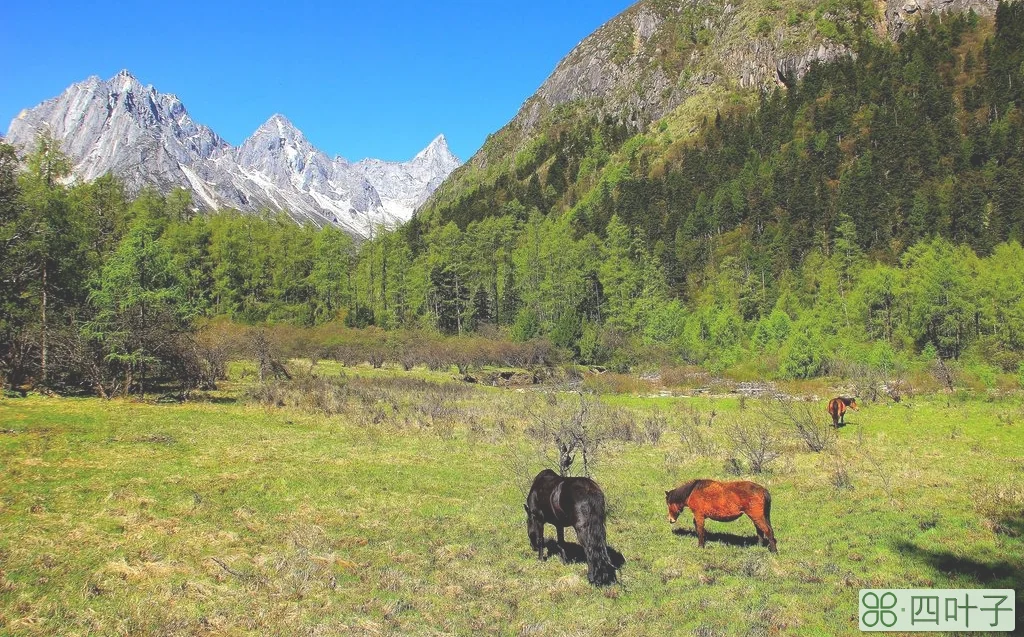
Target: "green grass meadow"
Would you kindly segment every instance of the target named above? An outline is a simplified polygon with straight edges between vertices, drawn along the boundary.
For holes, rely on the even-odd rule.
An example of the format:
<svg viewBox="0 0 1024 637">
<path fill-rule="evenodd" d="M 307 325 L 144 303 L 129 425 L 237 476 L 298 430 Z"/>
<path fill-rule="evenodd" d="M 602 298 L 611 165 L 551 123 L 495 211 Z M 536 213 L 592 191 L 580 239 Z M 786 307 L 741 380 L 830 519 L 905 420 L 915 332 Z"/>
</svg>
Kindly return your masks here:
<svg viewBox="0 0 1024 637">
<path fill-rule="evenodd" d="M 696 476 L 729 479 L 727 421 L 751 411 L 751 400 L 608 396 L 614 407 L 638 415 L 662 413 L 669 425 L 657 440 L 608 441 L 592 474 L 608 495 L 608 542 L 626 558 L 619 584 L 602 590 L 587 585 L 586 565 L 537 560 L 526 541 L 523 482 L 543 467 L 539 443 L 528 435 L 530 392 L 459 385 L 452 427 L 424 426 L 399 391 L 377 421 L 361 416 L 382 407 L 370 404 L 332 415 L 293 407 L 266 407 L 248 398 L 237 376 L 223 391 L 181 405 L 33 396 L 0 400 L 0 635 L 238 635 L 429 634 L 592 635 L 856 635 L 859 588 L 1024 588 L 1024 403 L 1019 396 L 936 396 L 865 405 L 850 417 L 833 450 L 814 454 L 791 436 L 768 472 L 748 477 L 770 488 L 779 554 L 743 542 L 755 537 L 751 522 L 709 523 L 708 547 L 699 551 L 694 534 L 675 534 L 665 518 L 664 491 Z M 684 443 L 685 417 L 714 412 L 715 451 L 698 455 Z M 359 370 L 383 387 L 401 371 Z M 450 375 L 422 373 L 424 381 L 450 383 Z M 691 518 L 684 512 L 679 524 L 689 532 Z"/>
</svg>

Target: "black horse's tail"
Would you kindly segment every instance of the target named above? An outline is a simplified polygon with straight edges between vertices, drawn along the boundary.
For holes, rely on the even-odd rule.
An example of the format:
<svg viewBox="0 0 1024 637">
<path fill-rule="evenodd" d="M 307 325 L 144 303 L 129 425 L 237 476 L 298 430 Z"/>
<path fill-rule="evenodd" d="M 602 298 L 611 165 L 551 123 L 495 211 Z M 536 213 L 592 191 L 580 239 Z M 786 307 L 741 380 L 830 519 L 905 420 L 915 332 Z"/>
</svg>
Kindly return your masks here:
<svg viewBox="0 0 1024 637">
<path fill-rule="evenodd" d="M 606 542 L 605 523 L 605 510 L 603 497 L 598 496 L 579 503 L 578 518 L 580 522 L 577 534 L 584 549 L 588 566 L 588 582 L 599 587 L 616 583 L 616 570 L 610 559 Z"/>
</svg>

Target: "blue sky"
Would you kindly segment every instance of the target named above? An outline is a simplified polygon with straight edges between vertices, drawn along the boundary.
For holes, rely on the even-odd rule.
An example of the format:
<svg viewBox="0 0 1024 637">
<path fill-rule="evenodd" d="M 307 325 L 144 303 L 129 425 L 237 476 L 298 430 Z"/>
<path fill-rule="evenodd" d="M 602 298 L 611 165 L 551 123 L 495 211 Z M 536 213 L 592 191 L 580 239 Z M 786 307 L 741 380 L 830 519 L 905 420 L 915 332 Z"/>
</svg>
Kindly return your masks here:
<svg viewBox="0 0 1024 637">
<path fill-rule="evenodd" d="M 455 153 L 465 161 L 480 147 L 487 135 L 504 125 L 576 43 L 630 4 L 629 0 L 420 1 L 308 2 L 133 2 L 87 6 L 80 2 L 7 2 L 2 12 L 5 25 L 0 43 L 0 133 L 23 107 L 31 107 L 93 74 L 107 79 L 125 67 L 146 84 L 179 96 L 195 120 L 209 126 L 233 144 L 238 144 L 276 111 L 285 115 L 321 150 L 355 160 L 369 156 L 392 160 L 408 159 L 442 132 Z"/>
</svg>

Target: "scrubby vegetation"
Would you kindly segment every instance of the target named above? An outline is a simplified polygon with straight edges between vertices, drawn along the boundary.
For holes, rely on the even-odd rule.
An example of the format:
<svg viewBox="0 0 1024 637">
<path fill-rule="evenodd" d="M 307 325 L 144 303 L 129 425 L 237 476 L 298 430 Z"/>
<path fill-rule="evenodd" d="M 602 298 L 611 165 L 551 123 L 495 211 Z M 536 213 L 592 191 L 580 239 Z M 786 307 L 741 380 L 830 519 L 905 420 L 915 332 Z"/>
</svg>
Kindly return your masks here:
<svg viewBox="0 0 1024 637">
<path fill-rule="evenodd" d="M 198 391 L 188 403 L 38 397 L 0 399 L 0 630 L 6 634 L 271 634 L 482 632 L 518 633 L 847 634 L 854 630 L 859 587 L 1014 587 L 1024 567 L 1022 539 L 1024 409 L 1018 396 L 972 396 L 968 391 L 865 404 L 820 452 L 810 450 L 796 422 L 758 416 L 805 404 L 730 398 L 671 398 L 542 390 L 522 392 L 468 384 L 451 371 L 344 365 L 333 361 L 285 360 L 293 379 L 259 379 L 255 361 L 232 362 L 217 391 Z M 603 591 L 586 584 L 585 565 L 538 561 L 527 540 L 522 504 L 533 475 L 543 467 L 559 468 L 567 451 L 569 472 L 594 476 L 609 498 L 608 540 L 626 561 L 618 585 Z M 753 526 L 709 523 L 708 548 L 699 550 L 685 513 L 675 534 L 665 521 L 664 492 L 688 479 L 734 475 L 756 480 L 771 489 L 778 555 L 755 546 Z M 818 422 L 828 420 L 822 401 L 813 401 Z"/>
</svg>

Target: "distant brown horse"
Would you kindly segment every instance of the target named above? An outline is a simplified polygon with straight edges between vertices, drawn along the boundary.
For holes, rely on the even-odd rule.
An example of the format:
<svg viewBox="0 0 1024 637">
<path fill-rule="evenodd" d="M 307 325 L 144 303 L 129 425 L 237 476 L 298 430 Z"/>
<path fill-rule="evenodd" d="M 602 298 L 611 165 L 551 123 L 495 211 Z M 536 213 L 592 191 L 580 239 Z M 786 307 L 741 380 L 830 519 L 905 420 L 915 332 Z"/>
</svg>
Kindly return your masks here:
<svg viewBox="0 0 1024 637">
<path fill-rule="evenodd" d="M 837 397 L 829 401 L 827 408 L 827 412 L 832 416 L 833 422 L 833 426 L 837 428 L 846 424 L 843 419 L 848 408 L 858 412 L 858 409 L 855 398 Z"/>
<path fill-rule="evenodd" d="M 771 508 L 771 496 L 765 488 L 755 483 L 747 481 L 721 482 L 705 479 L 697 479 L 689 482 L 671 491 L 666 491 L 666 502 L 668 506 L 668 521 L 674 524 L 684 508 L 690 508 L 693 513 L 699 547 L 705 547 L 705 519 L 728 522 L 736 520 L 743 514 L 747 515 L 755 525 L 759 543 L 766 544 L 771 552 L 777 552 L 776 541 L 770 518 Z"/>
<path fill-rule="evenodd" d="M 588 582 L 598 586 L 610 585 L 616 581 L 616 569 L 610 557 L 605 534 L 605 497 L 599 486 L 592 479 L 580 477 L 562 477 L 548 468 L 536 476 L 524 506 L 527 516 L 527 530 L 531 545 L 538 553 L 538 558 L 544 559 L 544 524 L 551 524 L 556 528 L 558 549 L 565 561 L 564 527 L 574 527 L 577 537 L 584 550 L 588 567 Z"/>
</svg>

